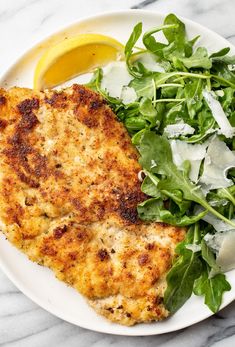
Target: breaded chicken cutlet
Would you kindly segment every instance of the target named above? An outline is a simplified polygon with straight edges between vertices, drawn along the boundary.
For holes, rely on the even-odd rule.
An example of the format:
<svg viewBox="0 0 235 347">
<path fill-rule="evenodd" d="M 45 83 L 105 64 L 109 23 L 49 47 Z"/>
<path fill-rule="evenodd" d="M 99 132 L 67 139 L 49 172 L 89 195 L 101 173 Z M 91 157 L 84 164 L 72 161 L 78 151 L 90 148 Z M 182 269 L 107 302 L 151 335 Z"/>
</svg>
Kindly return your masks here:
<svg viewBox="0 0 235 347">
<path fill-rule="evenodd" d="M 176 244 L 184 238 L 185 230 L 159 223 L 144 223 L 139 220 L 136 208 L 138 203 L 146 199 L 140 188 L 140 183 L 137 176 L 141 168 L 138 162 L 138 155 L 130 140 L 128 133 L 102 98 L 96 93 L 82 86 L 75 85 L 60 92 L 52 91 L 36 92 L 29 89 L 13 88 L 8 91 L 0 90 L 0 226 L 7 239 L 26 254 L 32 260 L 53 270 L 57 278 L 72 286 L 88 299 L 91 306 L 98 312 L 112 321 L 127 325 L 165 319 L 169 313 L 163 305 L 163 296 L 166 285 L 165 276 L 171 264 Z"/>
</svg>

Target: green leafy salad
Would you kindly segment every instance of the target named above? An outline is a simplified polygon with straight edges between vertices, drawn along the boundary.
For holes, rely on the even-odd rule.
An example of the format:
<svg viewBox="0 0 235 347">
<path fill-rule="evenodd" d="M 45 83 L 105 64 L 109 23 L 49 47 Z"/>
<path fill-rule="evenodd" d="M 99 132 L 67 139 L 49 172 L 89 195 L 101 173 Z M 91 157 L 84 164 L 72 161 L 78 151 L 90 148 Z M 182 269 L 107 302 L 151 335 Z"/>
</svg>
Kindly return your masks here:
<svg viewBox="0 0 235 347">
<path fill-rule="evenodd" d="M 138 206 L 139 217 L 145 221 L 157 221 L 188 228 L 185 240 L 177 245 L 175 259 L 167 276 L 167 287 L 164 298 L 165 307 L 173 313 L 179 309 L 193 293 L 204 297 L 206 305 L 214 312 L 218 311 L 222 301 L 223 293 L 232 289 L 223 273 L 235 267 L 235 218 L 234 214 L 235 200 L 235 74 L 235 56 L 229 55 L 230 48 L 226 47 L 217 52 L 209 54 L 206 48 L 200 46 L 200 36 L 188 40 L 184 24 L 172 13 L 165 18 L 163 25 L 142 33 L 142 22 L 135 26 L 125 47 L 125 61 L 117 62 L 106 68 L 96 70 L 91 80 L 87 85 L 102 94 L 116 114 L 119 120 L 123 122 L 140 154 L 140 163 L 143 169 L 138 176 L 142 183 L 141 189 L 149 198 Z M 142 49 L 136 44 L 142 37 Z"/>
</svg>

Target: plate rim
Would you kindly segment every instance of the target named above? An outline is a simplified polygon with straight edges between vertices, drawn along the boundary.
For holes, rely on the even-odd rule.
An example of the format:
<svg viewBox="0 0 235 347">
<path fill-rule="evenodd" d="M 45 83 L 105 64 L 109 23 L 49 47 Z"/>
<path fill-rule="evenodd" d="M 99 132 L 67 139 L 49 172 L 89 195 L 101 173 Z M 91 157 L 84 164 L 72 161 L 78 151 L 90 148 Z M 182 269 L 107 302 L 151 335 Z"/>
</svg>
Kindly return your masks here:
<svg viewBox="0 0 235 347">
<path fill-rule="evenodd" d="M 0 268 L 10 280 L 23 294 L 40 307 L 46 311 L 62 320 L 74 325 L 91 331 L 113 335 L 126 336 L 151 336 L 164 334 L 177 331 L 203 321 L 213 315 L 213 313 L 209 311 L 203 318 L 196 318 L 189 324 L 186 322 L 168 330 L 161 332 L 153 332 L 139 333 L 133 329 L 133 333 L 129 332 L 127 333 L 115 332 L 100 328 L 92 328 L 86 325 L 80 324 L 79 325 L 61 313 L 57 312 L 57 308 L 50 303 L 41 302 L 41 299 L 30 290 L 28 290 L 26 285 L 16 277 L 10 269 L 4 262 L 0 256 Z M 11 70 L 15 68 L 19 61 L 23 59 L 27 54 L 38 46 L 52 37 L 70 28 L 79 24 L 82 24 L 88 21 L 118 15 L 126 15 L 132 13 L 132 14 L 155 15 L 160 17 L 163 19 L 166 15 L 166 13 L 157 11 L 153 9 L 152 11 L 143 9 L 128 9 L 124 10 L 102 11 L 90 16 L 83 16 L 76 21 L 73 21 L 64 26 L 58 26 L 58 30 L 54 30 L 50 35 L 42 35 L 41 39 L 33 44 L 25 48 L 23 53 L 9 65 L 7 69 L 0 75 L 0 87 L 6 75 L 7 76 Z M 186 25 L 186 30 L 188 25 L 198 28 L 204 32 L 213 35 L 227 46 L 228 46 L 235 50 L 235 46 L 222 36 L 216 32 L 194 21 L 177 14 L 177 15 Z M 230 298 L 226 303 L 222 304 L 220 310 L 224 308 L 235 300 L 235 293 L 234 298 Z"/>
</svg>

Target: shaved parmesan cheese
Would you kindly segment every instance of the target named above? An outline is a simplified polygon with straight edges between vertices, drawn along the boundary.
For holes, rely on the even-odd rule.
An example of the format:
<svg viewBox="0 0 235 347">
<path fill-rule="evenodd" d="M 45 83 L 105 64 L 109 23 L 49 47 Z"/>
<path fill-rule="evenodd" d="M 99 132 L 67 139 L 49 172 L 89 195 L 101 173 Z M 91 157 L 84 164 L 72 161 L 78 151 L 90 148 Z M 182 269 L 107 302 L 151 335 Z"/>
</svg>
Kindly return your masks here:
<svg viewBox="0 0 235 347">
<path fill-rule="evenodd" d="M 205 157 L 203 174 L 200 179 L 200 183 L 203 183 L 207 185 L 212 189 L 225 188 L 230 186 L 234 183 L 232 181 L 226 177 L 227 173 L 230 168 L 235 167 L 235 154 L 228 148 L 224 142 L 219 140 L 216 136 L 211 142 L 209 146 Z"/>
<path fill-rule="evenodd" d="M 164 68 L 158 63 L 157 63 L 155 58 L 153 54 L 147 53 L 143 54 L 141 54 L 137 61 L 143 64 L 145 68 L 151 71 L 160 72 L 165 72 Z"/>
<path fill-rule="evenodd" d="M 222 90 L 219 90 L 215 91 L 215 94 L 220 97 L 223 97 L 224 95 L 224 91 Z"/>
<path fill-rule="evenodd" d="M 101 88 L 107 91 L 110 96 L 120 98 L 122 92 L 123 86 L 127 86 L 129 83 L 133 78 L 128 72 L 126 67 L 126 63 L 124 62 L 115 62 L 108 64 L 103 70 L 103 78 L 101 84 Z"/>
<path fill-rule="evenodd" d="M 233 227 L 229 224 L 223 221 L 216 217 L 212 214 L 210 213 L 208 213 L 201 219 L 212 225 L 216 231 L 220 232 L 224 231 L 228 231 L 233 230 Z M 196 209 L 196 212 L 197 214 L 203 211 L 203 209 L 199 207 L 199 208 Z M 232 219 L 233 222 L 235 222 L 235 219 Z"/>
<path fill-rule="evenodd" d="M 189 178 L 195 183 L 198 179 L 199 171 L 201 162 L 204 157 L 205 157 L 206 153 L 206 148 L 208 145 L 207 143 L 201 144 L 189 144 L 183 141 L 177 140 L 171 140 L 170 143 L 172 151 L 173 159 L 174 162 L 177 167 L 182 169 L 183 163 L 185 160 L 189 160 L 191 165 L 191 169 L 190 171 Z"/>
<path fill-rule="evenodd" d="M 215 252 L 217 256 L 216 258 L 216 262 L 220 269 L 224 272 L 228 271 L 234 268 L 235 268 L 235 255 L 234 251 L 235 247 L 235 230 L 231 230 L 231 231 L 224 232 L 220 232 L 213 235 L 211 234 L 206 234 L 204 238 L 204 239 L 208 246 L 209 247 Z"/>
<path fill-rule="evenodd" d="M 224 233 L 224 237 L 217 257 L 216 260 L 217 265 L 221 268 L 222 271 L 228 271 L 234 268 L 235 268 L 235 255 L 234 251 L 235 247 L 235 231 L 229 231 L 231 232 Z"/>
<path fill-rule="evenodd" d="M 200 188 L 206 198 L 207 195 L 210 191 L 210 187 L 208 185 L 204 184 L 200 184 Z"/>
<path fill-rule="evenodd" d="M 195 132 L 195 129 L 188 124 L 181 122 L 180 123 L 167 125 L 164 130 L 164 134 L 169 138 L 172 138 L 177 137 L 181 135 L 185 135 L 192 134 Z"/>
<path fill-rule="evenodd" d="M 135 102 L 137 99 L 137 95 L 134 89 L 134 88 L 126 86 L 125 85 L 122 89 L 120 97 L 122 100 L 123 104 L 127 105 L 127 104 Z"/>
<path fill-rule="evenodd" d="M 196 244 L 188 244 L 184 247 L 187 249 L 191 250 L 193 253 L 201 251 L 201 246 Z"/>
<path fill-rule="evenodd" d="M 234 136 L 235 132 L 235 128 L 231 126 L 222 107 L 220 103 L 215 97 L 215 93 L 204 90 L 202 93 L 204 98 L 206 101 L 210 109 L 213 116 L 220 128 L 221 133 L 226 137 L 228 138 L 232 138 Z"/>
<path fill-rule="evenodd" d="M 157 165 L 156 161 L 152 159 L 151 162 L 151 167 L 149 168 L 153 168 L 157 166 Z"/>
<path fill-rule="evenodd" d="M 213 129 L 211 128 L 209 129 L 204 133 L 208 135 L 211 134 L 219 132 L 218 131 L 218 129 Z"/>
<path fill-rule="evenodd" d="M 220 249 L 223 242 L 225 233 L 221 232 L 219 232 L 215 234 L 209 234 L 209 233 L 204 236 L 204 239 L 208 247 L 218 256 L 219 252 Z"/>
</svg>

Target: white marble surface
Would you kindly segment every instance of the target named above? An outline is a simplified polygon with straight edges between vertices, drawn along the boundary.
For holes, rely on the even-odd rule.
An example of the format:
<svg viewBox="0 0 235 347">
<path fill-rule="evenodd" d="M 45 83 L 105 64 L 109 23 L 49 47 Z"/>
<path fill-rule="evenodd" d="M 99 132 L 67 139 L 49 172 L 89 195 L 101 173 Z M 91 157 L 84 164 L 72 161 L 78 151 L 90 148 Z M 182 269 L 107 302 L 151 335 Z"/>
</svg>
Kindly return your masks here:
<svg viewBox="0 0 235 347">
<path fill-rule="evenodd" d="M 177 332 L 159 336 L 145 337 L 124 337 L 101 334 L 82 329 L 64 322 L 48 313 L 33 303 L 15 288 L 15 287 L 0 270 L 0 346 L 25 347 L 60 347 L 64 346 L 75 347 L 102 347 L 115 346 L 132 347 L 136 346 L 191 347 L 235 347 L 235 302 L 216 315 L 205 321 L 183 330 Z M 82 17 L 110 10 L 133 8 L 144 8 L 166 13 L 172 12 L 194 20 L 214 30 L 235 44 L 235 25 L 234 21 L 235 9 L 235 0 L 147 0 L 143 1 L 135 0 L 0 0 L 0 77 L 18 56 L 35 43 L 62 27 L 68 25 Z"/>
</svg>

